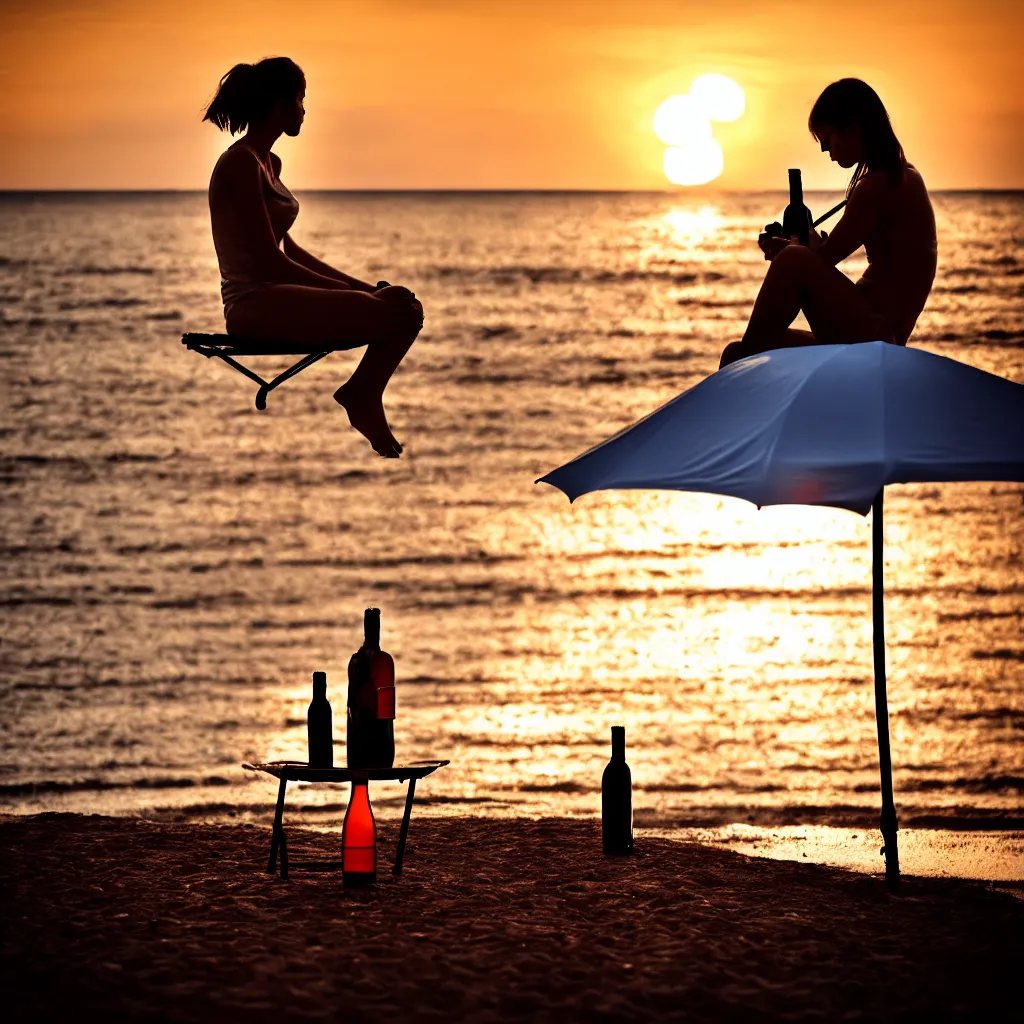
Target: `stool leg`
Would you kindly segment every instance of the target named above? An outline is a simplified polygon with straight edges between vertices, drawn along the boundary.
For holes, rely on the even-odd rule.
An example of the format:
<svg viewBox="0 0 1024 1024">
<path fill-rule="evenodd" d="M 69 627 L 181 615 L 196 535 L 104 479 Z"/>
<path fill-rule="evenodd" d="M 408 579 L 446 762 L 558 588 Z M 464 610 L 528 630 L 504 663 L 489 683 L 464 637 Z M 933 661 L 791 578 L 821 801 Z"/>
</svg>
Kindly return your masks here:
<svg viewBox="0 0 1024 1024">
<path fill-rule="evenodd" d="M 402 871 L 407 835 L 415 791 L 416 779 L 410 778 L 408 791 L 396 854 L 396 858 L 393 870 L 393 875 L 400 876 Z"/>
<path fill-rule="evenodd" d="M 286 871 L 286 849 L 282 824 L 287 782 L 285 778 L 281 777 L 272 833 L 272 839 L 267 871 L 272 874 L 276 873 L 278 852 L 280 846 L 282 854 L 282 869 Z"/>
<path fill-rule="evenodd" d="M 326 350 L 310 354 L 269 382 L 264 382 L 257 392 L 255 403 L 257 409 L 262 410 L 266 408 L 266 402 L 269 391 L 275 388 L 301 371 L 329 354 Z"/>
</svg>

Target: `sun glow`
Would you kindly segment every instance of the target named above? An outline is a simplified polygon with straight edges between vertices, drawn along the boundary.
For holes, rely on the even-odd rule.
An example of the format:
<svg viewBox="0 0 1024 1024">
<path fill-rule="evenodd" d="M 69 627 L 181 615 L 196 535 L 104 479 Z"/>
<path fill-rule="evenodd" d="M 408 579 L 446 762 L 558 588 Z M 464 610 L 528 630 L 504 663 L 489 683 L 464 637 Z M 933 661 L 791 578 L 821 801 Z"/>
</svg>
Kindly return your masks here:
<svg viewBox="0 0 1024 1024">
<path fill-rule="evenodd" d="M 660 104 L 654 116 L 653 127 L 658 138 L 668 146 L 662 158 L 665 177 L 676 185 L 693 186 L 705 184 L 720 176 L 724 168 L 724 155 L 720 144 L 713 138 L 711 121 L 726 122 L 737 120 L 745 111 L 745 97 L 742 89 L 735 81 L 721 74 L 709 73 L 695 79 L 688 94 L 671 96 Z"/>
</svg>

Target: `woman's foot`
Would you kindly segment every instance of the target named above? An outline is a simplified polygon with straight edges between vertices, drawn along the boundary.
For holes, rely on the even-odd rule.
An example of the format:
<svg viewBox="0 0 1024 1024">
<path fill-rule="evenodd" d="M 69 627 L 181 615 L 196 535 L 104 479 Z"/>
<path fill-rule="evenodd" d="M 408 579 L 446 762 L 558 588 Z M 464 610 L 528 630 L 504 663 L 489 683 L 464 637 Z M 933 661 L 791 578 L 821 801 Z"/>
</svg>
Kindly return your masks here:
<svg viewBox="0 0 1024 1024">
<path fill-rule="evenodd" d="M 377 454 L 383 457 L 398 458 L 403 449 L 391 431 L 386 418 L 381 395 L 369 396 L 359 393 L 346 382 L 334 393 L 334 398 L 347 412 L 351 425 L 367 439 Z"/>
<path fill-rule="evenodd" d="M 721 354 L 719 370 L 738 360 L 745 357 L 748 353 L 745 349 L 742 342 L 737 341 L 728 344 Z"/>
</svg>

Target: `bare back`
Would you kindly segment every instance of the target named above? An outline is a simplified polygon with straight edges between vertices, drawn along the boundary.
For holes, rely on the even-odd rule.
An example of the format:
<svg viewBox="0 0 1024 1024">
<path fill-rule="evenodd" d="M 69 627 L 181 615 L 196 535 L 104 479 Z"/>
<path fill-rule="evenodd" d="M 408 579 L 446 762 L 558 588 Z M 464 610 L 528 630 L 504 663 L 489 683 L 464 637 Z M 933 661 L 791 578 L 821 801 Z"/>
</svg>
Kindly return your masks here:
<svg viewBox="0 0 1024 1024">
<path fill-rule="evenodd" d="M 896 343 L 906 343 L 925 304 L 935 276 L 937 260 L 936 228 L 934 214 L 924 181 L 915 167 L 908 165 L 899 184 L 876 191 L 877 213 L 864 241 L 869 266 L 857 285 L 869 305 L 884 317 L 893 329 Z"/>
</svg>

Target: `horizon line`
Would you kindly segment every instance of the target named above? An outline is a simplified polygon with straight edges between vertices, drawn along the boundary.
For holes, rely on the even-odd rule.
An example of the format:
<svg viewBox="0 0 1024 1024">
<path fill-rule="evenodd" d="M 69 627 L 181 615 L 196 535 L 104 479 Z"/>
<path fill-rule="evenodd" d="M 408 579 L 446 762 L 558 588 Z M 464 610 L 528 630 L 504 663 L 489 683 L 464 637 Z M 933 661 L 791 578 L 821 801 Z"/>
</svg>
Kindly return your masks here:
<svg viewBox="0 0 1024 1024">
<path fill-rule="evenodd" d="M 763 194 L 786 193 L 786 188 L 710 188 L 697 185 L 692 192 L 668 188 L 622 188 L 458 187 L 420 188 L 415 187 L 387 188 L 294 188 L 293 192 L 308 194 L 371 194 L 375 195 L 424 194 L 547 194 L 551 195 L 574 194 L 625 194 L 642 195 L 709 196 L 715 194 Z M 130 194 L 147 195 L 202 194 L 207 192 L 207 187 L 187 188 L 168 187 L 164 188 L 106 188 L 102 187 L 68 188 L 0 188 L 0 196 L 37 195 L 99 195 Z M 928 190 L 931 195 L 954 194 L 1015 194 L 1024 192 L 1024 186 L 1016 187 L 963 187 Z M 804 188 L 805 193 L 833 194 L 844 191 L 844 188 Z"/>
</svg>

